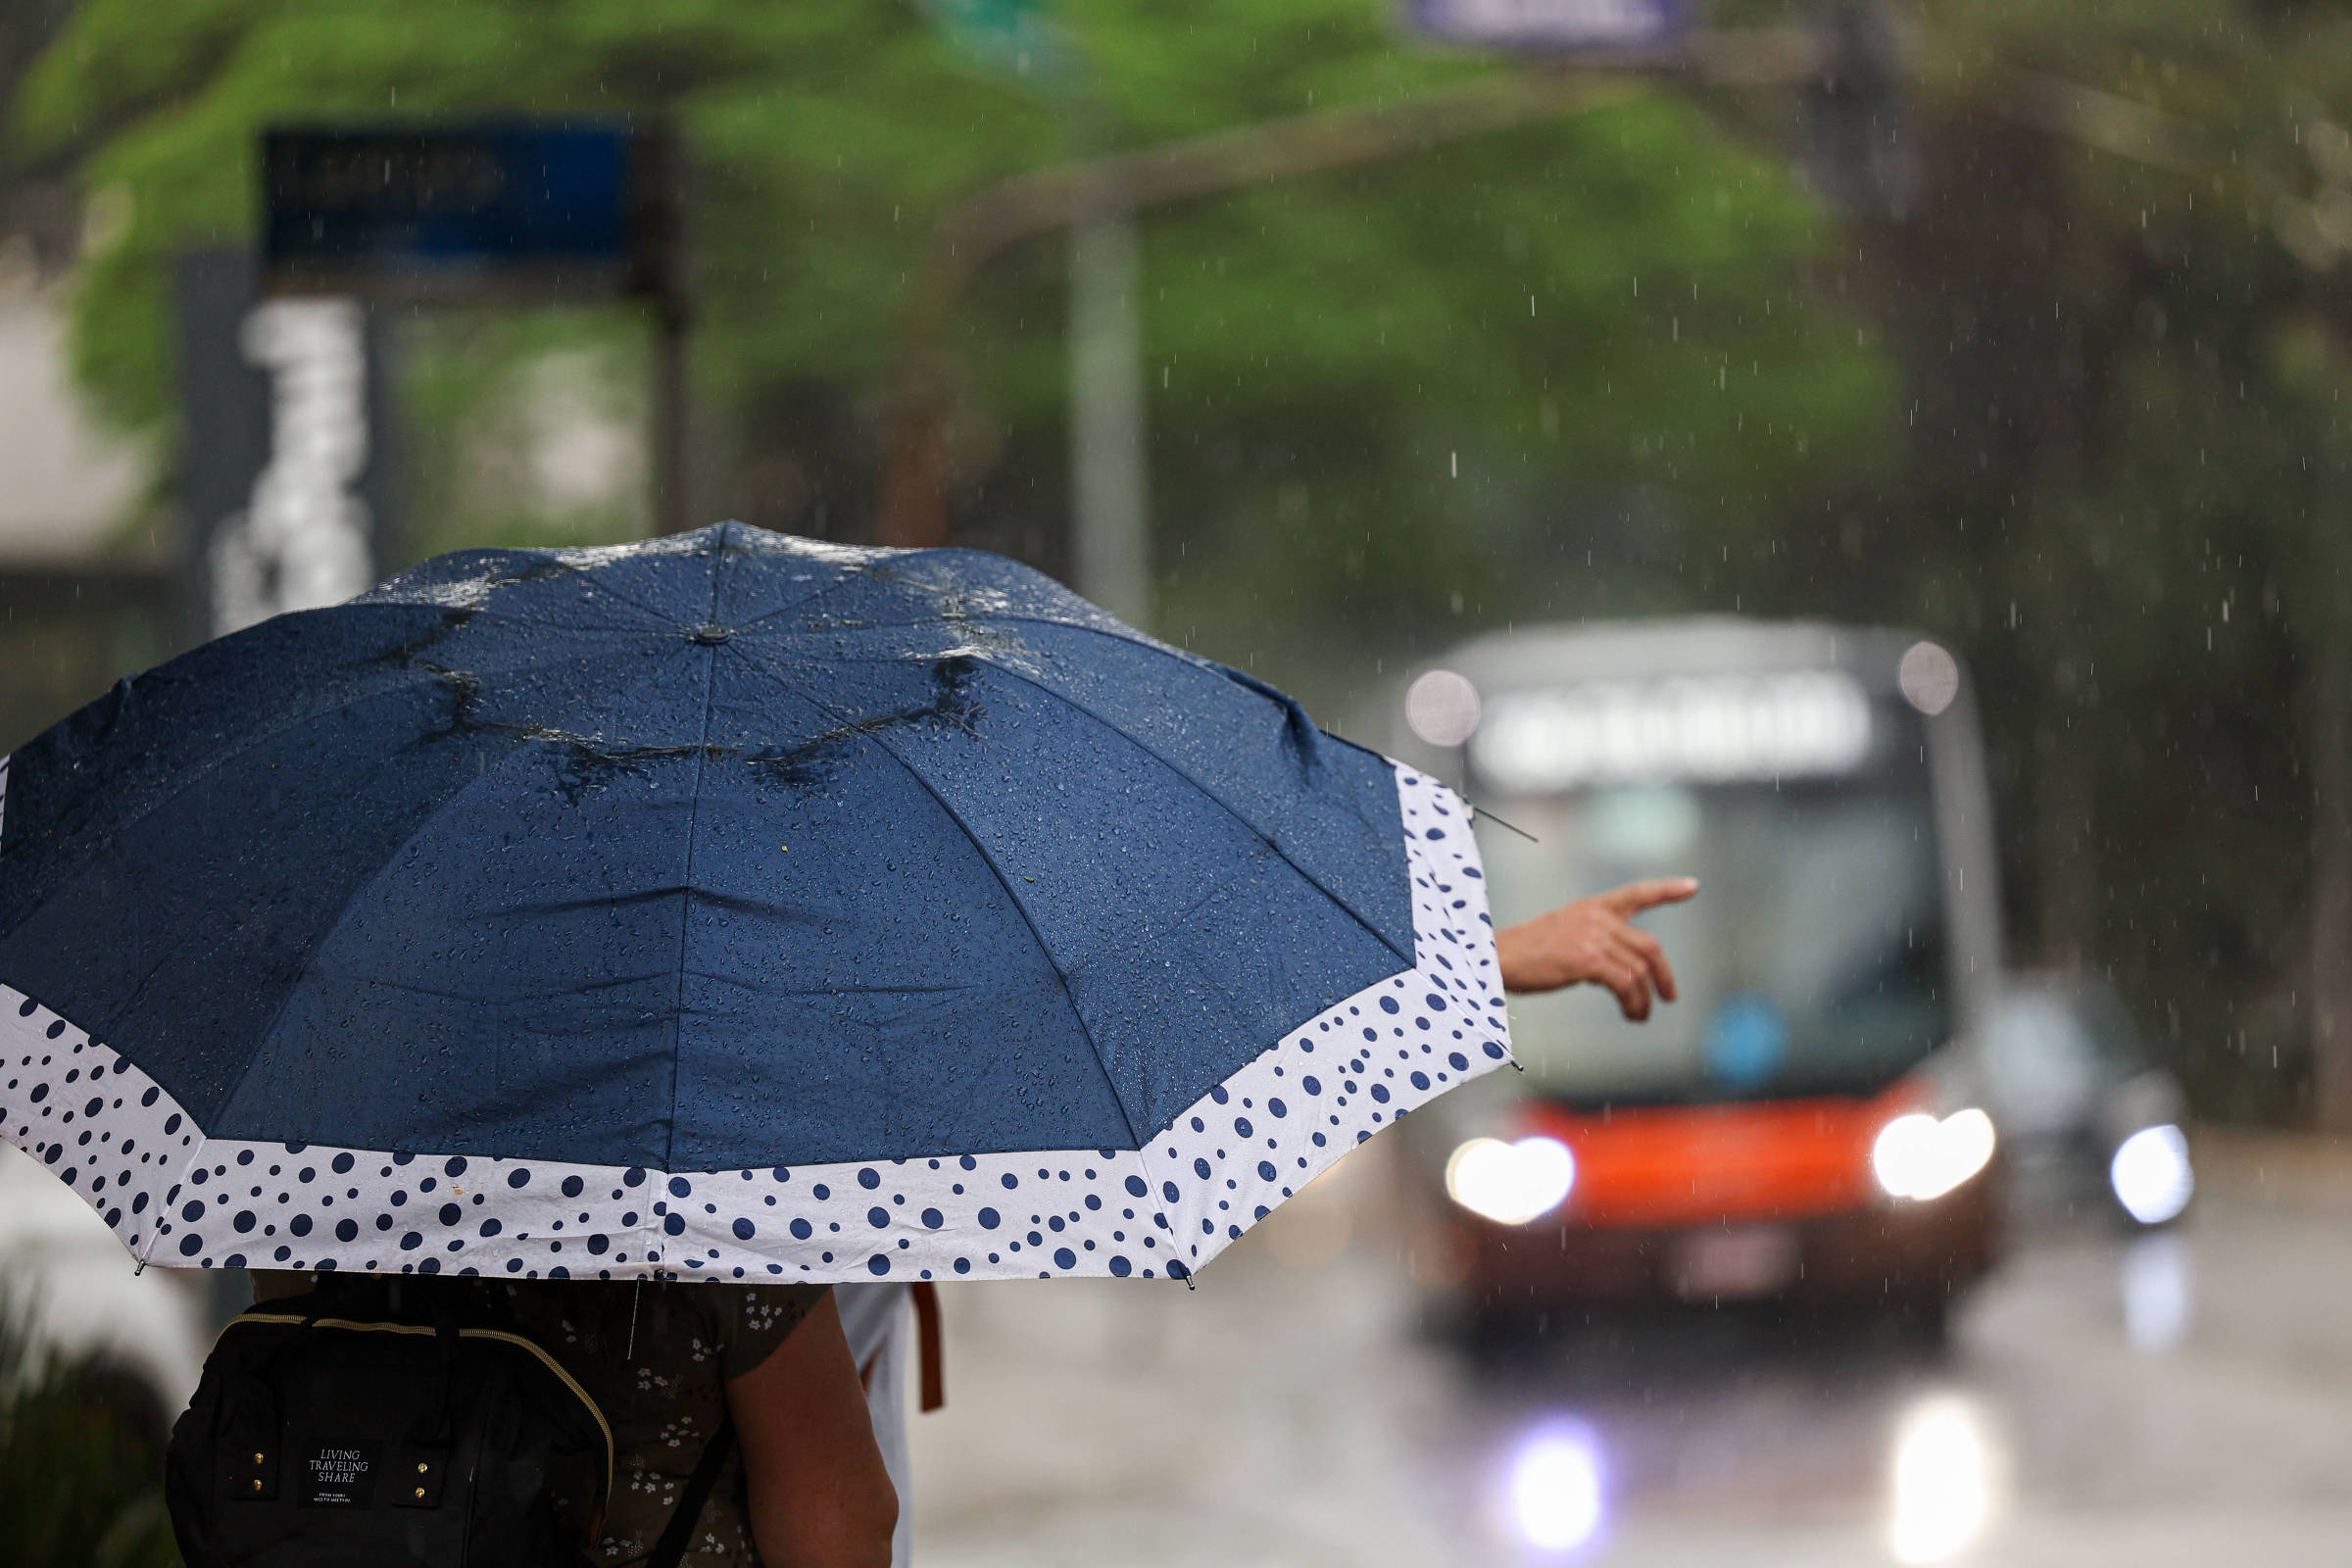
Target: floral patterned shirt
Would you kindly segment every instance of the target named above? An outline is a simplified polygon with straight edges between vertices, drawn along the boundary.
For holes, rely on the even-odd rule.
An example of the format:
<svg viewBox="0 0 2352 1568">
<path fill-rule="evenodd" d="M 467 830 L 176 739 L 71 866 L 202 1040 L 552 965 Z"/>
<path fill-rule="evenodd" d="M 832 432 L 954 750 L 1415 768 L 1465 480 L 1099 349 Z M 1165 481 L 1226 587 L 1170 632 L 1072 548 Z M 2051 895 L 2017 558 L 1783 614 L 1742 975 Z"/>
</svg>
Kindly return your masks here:
<svg viewBox="0 0 2352 1568">
<path fill-rule="evenodd" d="M 517 1329 L 554 1356 L 595 1399 L 612 1430 L 615 1446 L 613 1485 L 596 1561 L 617 1568 L 642 1561 L 652 1551 L 704 1449 L 725 1414 L 724 1381 L 754 1371 L 783 1342 L 822 1298 L 827 1287 L 640 1281 L 484 1281 L 477 1288 L 501 1293 Z M 739 1458 L 730 1456 L 701 1516 L 681 1568 L 758 1568 Z M 310 1275 L 256 1271 L 257 1300 L 299 1294 L 312 1288 Z"/>
</svg>

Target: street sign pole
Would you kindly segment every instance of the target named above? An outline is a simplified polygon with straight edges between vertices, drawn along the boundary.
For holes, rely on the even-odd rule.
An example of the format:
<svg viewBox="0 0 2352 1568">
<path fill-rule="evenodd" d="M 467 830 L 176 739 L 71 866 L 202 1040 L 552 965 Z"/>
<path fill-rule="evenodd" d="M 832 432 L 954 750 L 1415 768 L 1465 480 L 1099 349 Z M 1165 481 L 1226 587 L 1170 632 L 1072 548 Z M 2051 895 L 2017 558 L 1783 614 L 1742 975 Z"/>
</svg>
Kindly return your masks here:
<svg viewBox="0 0 2352 1568">
<path fill-rule="evenodd" d="M 682 302 L 662 301 L 656 307 L 651 445 L 652 516 L 656 532 L 666 535 L 688 531 L 693 525 L 688 494 L 688 390 L 687 368 L 688 318 Z"/>
<path fill-rule="evenodd" d="M 693 313 L 681 193 L 687 173 L 683 144 L 665 131 L 638 132 L 631 165 L 631 215 L 633 270 L 628 291 L 649 296 L 654 303 L 654 332 L 650 451 L 651 515 L 656 533 L 667 535 L 687 531 L 696 525 L 691 491 L 691 398 L 688 354 Z"/>
</svg>

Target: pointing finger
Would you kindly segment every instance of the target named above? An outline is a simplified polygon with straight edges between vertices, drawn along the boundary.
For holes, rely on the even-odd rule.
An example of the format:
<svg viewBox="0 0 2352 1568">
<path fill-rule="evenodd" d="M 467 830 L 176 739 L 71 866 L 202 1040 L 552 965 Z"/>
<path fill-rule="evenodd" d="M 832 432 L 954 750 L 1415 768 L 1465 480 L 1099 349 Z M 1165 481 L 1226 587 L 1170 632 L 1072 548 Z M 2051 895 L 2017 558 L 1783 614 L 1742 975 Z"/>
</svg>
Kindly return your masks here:
<svg viewBox="0 0 2352 1568">
<path fill-rule="evenodd" d="M 1628 884 L 1599 896 L 1600 901 L 1627 917 L 1656 906 L 1684 902 L 1695 896 L 1699 889 L 1698 879 L 1688 876 L 1643 880 Z"/>
</svg>

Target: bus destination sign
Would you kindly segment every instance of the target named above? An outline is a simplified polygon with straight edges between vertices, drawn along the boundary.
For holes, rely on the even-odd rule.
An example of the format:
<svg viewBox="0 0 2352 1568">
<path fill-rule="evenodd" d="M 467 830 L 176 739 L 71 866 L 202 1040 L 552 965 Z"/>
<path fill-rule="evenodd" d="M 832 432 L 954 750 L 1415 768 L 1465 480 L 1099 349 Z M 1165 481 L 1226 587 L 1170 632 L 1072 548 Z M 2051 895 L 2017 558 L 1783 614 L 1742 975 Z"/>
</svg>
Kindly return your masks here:
<svg viewBox="0 0 2352 1568">
<path fill-rule="evenodd" d="M 1473 763 L 1484 780 L 1509 794 L 1544 794 L 1591 786 L 1665 780 L 1715 783 L 1845 773 L 1859 767 L 1869 756 L 1873 728 L 1870 700 L 1858 681 L 1842 671 L 1824 669 L 1631 681 L 1603 680 L 1498 695 L 1491 703 L 1470 743 Z"/>
</svg>

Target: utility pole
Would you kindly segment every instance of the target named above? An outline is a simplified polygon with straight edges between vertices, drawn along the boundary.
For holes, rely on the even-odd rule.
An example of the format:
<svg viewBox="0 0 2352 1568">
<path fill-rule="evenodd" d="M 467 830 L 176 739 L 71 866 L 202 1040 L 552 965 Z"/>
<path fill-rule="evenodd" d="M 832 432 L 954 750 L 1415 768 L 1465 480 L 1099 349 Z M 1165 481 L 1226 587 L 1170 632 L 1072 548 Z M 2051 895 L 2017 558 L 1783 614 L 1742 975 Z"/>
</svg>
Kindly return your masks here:
<svg viewBox="0 0 2352 1568">
<path fill-rule="evenodd" d="M 648 468 L 652 524 L 656 534 L 676 534 L 697 526 L 690 498 L 690 384 L 688 353 L 694 311 L 686 245 L 684 187 L 690 169 L 685 144 L 665 125 L 641 132 L 630 187 L 631 220 L 635 232 L 630 274 L 631 291 L 650 297 L 654 315 Z"/>
<path fill-rule="evenodd" d="M 2332 406 L 2324 412 L 2328 429 L 2316 470 L 2318 492 L 2312 517 L 2316 587 L 2307 610 L 2306 680 L 2311 819 L 2310 941 L 2311 1037 L 2315 1122 L 2323 1129 L 2352 1132 L 2352 618 L 2342 604 L 2352 541 L 2347 541 L 2345 440 Z"/>
<path fill-rule="evenodd" d="M 2340 626 L 2314 651 L 2308 722 L 2311 748 L 2312 811 L 2310 951 L 2315 1122 L 2324 1129 L 2352 1132 L 2352 723 L 2347 723 L 2347 710 L 2352 709 L 2352 655 Z"/>
<path fill-rule="evenodd" d="M 1073 224 L 1070 234 L 1069 329 L 1070 458 L 1075 587 L 1082 596 L 1130 625 L 1149 627 L 1152 606 L 1137 237 L 1134 214 L 1106 189 L 1102 205 Z"/>
<path fill-rule="evenodd" d="M 664 535 L 685 532 L 695 526 L 688 501 L 688 371 L 687 368 L 688 309 L 683 298 L 663 297 L 655 306 L 650 444 L 651 510 L 654 532 Z"/>
</svg>

